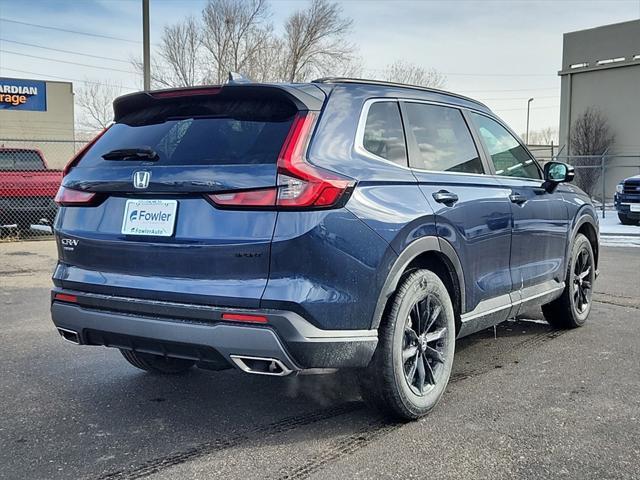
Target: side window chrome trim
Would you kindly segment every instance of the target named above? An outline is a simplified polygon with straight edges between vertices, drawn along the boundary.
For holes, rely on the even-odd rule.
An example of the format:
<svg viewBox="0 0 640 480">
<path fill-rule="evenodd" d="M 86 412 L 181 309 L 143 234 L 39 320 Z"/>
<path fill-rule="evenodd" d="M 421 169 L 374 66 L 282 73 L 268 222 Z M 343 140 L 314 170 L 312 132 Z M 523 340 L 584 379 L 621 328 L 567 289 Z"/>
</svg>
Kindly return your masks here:
<svg viewBox="0 0 640 480">
<path fill-rule="evenodd" d="M 362 108 L 357 127 L 354 146 L 354 150 L 359 154 L 374 160 L 383 162 L 402 168 L 408 168 L 408 166 L 401 165 L 392 161 L 388 160 L 369 151 L 364 146 L 364 137 L 367 119 L 371 106 L 376 103 L 391 102 L 398 104 L 398 98 L 375 98 L 366 100 Z M 406 139 L 405 141 L 405 150 L 406 148 Z"/>
<path fill-rule="evenodd" d="M 411 103 L 417 103 L 441 106 L 459 110 L 462 114 L 463 108 L 474 112 L 483 113 L 479 110 L 474 109 L 441 102 L 407 98 L 387 97 L 380 97 L 366 100 L 362 108 L 359 119 L 355 137 L 354 148 L 355 152 L 370 159 L 386 163 L 405 170 L 436 174 L 453 175 L 458 176 L 462 175 L 466 176 L 487 178 L 493 176 L 490 172 L 479 173 L 454 172 L 431 170 L 409 167 L 409 165 L 401 165 L 374 154 L 365 149 L 364 144 L 364 135 L 367 117 L 372 104 L 383 102 L 393 102 L 399 104 L 400 102 Z M 480 147 L 473 142 L 477 149 Z M 407 158 L 408 156 L 408 145 L 407 147 Z M 467 128 L 472 128 L 467 124 Z M 404 122 L 403 129 L 405 129 Z M 491 116 L 485 115 L 491 118 Z"/>
</svg>

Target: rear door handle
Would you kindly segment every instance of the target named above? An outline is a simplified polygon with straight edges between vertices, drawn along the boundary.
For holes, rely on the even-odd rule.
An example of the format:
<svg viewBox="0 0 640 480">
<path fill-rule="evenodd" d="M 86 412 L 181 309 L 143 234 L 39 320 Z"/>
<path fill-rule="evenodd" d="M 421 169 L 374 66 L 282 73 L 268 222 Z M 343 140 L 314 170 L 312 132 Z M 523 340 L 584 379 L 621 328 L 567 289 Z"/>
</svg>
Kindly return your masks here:
<svg viewBox="0 0 640 480">
<path fill-rule="evenodd" d="M 511 202 L 519 205 L 523 204 L 527 201 L 527 197 L 524 195 L 518 193 L 514 193 L 509 196 Z"/>
<path fill-rule="evenodd" d="M 442 203 L 448 206 L 451 206 L 457 202 L 459 198 L 455 193 L 449 192 L 445 190 L 440 190 L 442 191 L 434 192 L 432 195 L 435 201 L 439 203 Z"/>
</svg>

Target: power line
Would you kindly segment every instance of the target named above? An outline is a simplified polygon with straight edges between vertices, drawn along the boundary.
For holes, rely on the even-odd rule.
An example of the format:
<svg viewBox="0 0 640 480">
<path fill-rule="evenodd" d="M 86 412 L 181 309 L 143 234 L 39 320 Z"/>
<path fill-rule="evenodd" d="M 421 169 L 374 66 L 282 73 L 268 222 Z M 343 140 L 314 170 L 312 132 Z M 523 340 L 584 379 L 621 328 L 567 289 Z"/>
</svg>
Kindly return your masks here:
<svg viewBox="0 0 640 480">
<path fill-rule="evenodd" d="M 519 100 L 517 101 L 524 100 L 531 98 L 527 96 L 528 97 L 500 97 L 490 98 L 478 97 L 478 100 L 485 101 L 508 101 Z M 552 96 L 537 96 L 534 98 L 539 99 L 548 99 L 552 98 L 555 99 L 559 98 L 559 95 L 554 95 Z"/>
<path fill-rule="evenodd" d="M 50 58 L 33 55 L 26 54 L 7 50 L 0 49 L 0 52 L 19 56 L 32 58 L 68 64 L 87 67 L 110 71 L 115 72 L 120 72 L 124 73 L 131 74 L 133 72 L 125 70 L 99 66 L 70 61 L 54 59 Z"/>
<path fill-rule="evenodd" d="M 0 18 L 0 21 L 17 24 L 34 27 L 45 29 L 77 34 L 82 35 L 94 37 L 121 41 L 125 42 L 139 44 L 143 42 L 138 41 L 109 35 L 86 32 L 49 26 L 10 19 L 4 18 Z"/>
<path fill-rule="evenodd" d="M 494 110 L 501 111 L 525 111 L 526 109 L 526 105 L 525 107 L 517 108 L 508 108 L 508 109 L 496 107 Z M 549 106 L 533 106 L 532 105 L 531 110 L 547 109 L 556 108 L 560 108 L 560 105 L 551 105 Z"/>
<path fill-rule="evenodd" d="M 543 91 L 558 90 L 558 87 L 551 87 L 547 88 L 539 88 L 517 89 L 503 89 L 481 90 L 470 90 L 462 89 L 461 92 L 472 93 L 488 93 L 511 92 L 524 92 L 539 91 Z"/>
<path fill-rule="evenodd" d="M 64 53 L 84 56 L 93 58 L 106 60 L 128 64 L 131 62 L 124 60 L 115 58 L 96 55 L 73 51 L 60 49 L 39 45 L 0 38 L 0 42 L 5 42 L 10 43 L 37 48 Z"/>
<path fill-rule="evenodd" d="M 18 73 L 37 76 L 53 78 L 61 80 L 78 82 L 86 84 L 109 85 L 107 83 L 88 80 L 77 79 L 70 77 L 65 77 L 48 74 L 27 71 L 15 69 L 4 67 L 2 67 L 2 70 L 5 70 Z M 141 89 L 139 88 L 125 85 L 121 88 L 128 90 L 137 91 Z"/>
<path fill-rule="evenodd" d="M 471 76 L 478 77 L 476 76 L 487 77 L 511 77 L 534 76 L 557 76 L 557 74 L 549 73 L 548 74 L 542 73 L 483 73 L 461 72 L 437 72 L 441 74 L 447 76 Z M 387 70 L 383 69 L 365 68 L 364 71 L 379 72 L 387 72 Z"/>
</svg>

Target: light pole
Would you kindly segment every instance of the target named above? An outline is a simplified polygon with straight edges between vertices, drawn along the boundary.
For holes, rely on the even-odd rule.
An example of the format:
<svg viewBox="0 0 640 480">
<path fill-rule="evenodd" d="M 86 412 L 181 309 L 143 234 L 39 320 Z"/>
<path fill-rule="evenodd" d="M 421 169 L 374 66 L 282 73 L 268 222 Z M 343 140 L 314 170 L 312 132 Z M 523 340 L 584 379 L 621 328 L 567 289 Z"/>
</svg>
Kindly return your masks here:
<svg viewBox="0 0 640 480">
<path fill-rule="evenodd" d="M 529 145 L 529 127 L 530 111 L 530 107 L 531 103 L 534 99 L 535 98 L 530 98 L 527 103 L 527 111 L 526 130 L 525 144 Z"/>
<path fill-rule="evenodd" d="M 143 86 L 146 91 L 150 90 L 150 44 L 149 21 L 149 0 L 142 0 L 143 31 Z"/>
</svg>

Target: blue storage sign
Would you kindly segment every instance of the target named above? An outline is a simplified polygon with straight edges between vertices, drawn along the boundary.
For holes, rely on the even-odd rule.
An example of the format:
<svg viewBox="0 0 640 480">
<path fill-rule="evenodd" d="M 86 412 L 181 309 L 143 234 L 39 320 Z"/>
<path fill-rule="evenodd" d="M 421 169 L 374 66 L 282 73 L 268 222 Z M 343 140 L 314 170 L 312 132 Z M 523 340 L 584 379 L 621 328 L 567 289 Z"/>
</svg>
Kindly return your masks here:
<svg viewBox="0 0 640 480">
<path fill-rule="evenodd" d="M 46 85 L 45 81 L 28 80 L 5 78 L 0 78 L 0 109 L 7 110 L 47 111 L 46 92 Z"/>
</svg>

